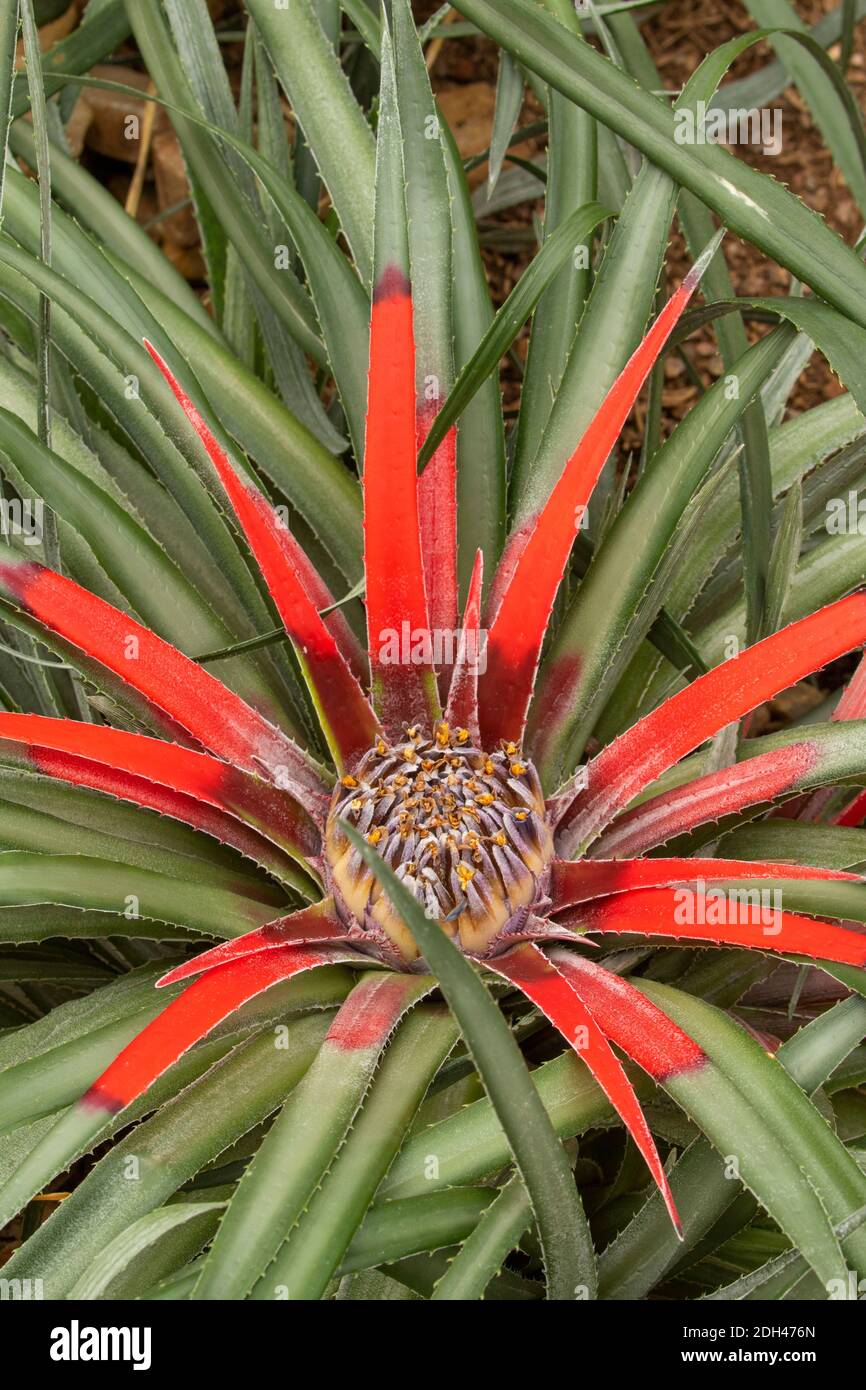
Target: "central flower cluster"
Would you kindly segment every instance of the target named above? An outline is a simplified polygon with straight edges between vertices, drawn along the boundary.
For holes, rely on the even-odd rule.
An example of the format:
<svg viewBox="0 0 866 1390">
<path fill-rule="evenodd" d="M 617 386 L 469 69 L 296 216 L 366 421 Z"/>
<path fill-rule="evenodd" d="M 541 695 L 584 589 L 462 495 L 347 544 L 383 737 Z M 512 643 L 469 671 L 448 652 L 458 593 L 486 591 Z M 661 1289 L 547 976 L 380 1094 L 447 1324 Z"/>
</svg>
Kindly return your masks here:
<svg viewBox="0 0 866 1390">
<path fill-rule="evenodd" d="M 538 775 L 514 743 L 505 743 L 491 754 L 473 745 L 469 732 L 442 723 L 431 734 L 409 727 L 401 744 L 390 746 L 380 739 L 351 775 L 344 776 L 335 791 L 326 830 L 326 854 L 337 908 L 349 924 L 375 936 L 379 944 L 409 963 L 419 955 L 412 936 L 341 829 L 340 819 L 354 826 L 378 851 L 428 912 L 471 956 L 488 954 L 499 935 L 518 929 L 545 894 L 553 845 Z"/>
</svg>

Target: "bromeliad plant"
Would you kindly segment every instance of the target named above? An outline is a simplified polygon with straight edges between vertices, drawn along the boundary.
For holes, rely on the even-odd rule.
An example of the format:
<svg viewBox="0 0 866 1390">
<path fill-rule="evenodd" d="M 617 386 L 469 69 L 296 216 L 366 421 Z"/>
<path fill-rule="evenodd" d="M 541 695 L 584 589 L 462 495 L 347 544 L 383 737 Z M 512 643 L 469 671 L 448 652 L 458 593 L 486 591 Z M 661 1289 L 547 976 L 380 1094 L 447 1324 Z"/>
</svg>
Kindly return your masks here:
<svg viewBox="0 0 866 1390">
<path fill-rule="evenodd" d="M 0 1114 L 7 1157 L 0 1213 L 8 1219 L 93 1145 L 139 1121 L 9 1261 L 9 1275 L 44 1279 L 49 1296 L 314 1297 L 386 1297 L 413 1289 L 437 1298 L 639 1296 L 767 1213 L 780 1255 L 727 1297 L 759 1287 L 829 1297 L 850 1267 L 866 1275 L 866 1175 L 810 1099 L 866 1034 L 866 946 L 857 786 L 865 781 L 862 667 L 825 723 L 737 743 L 736 724 L 763 702 L 866 643 L 862 538 L 831 545 L 808 528 L 831 491 L 862 477 L 862 327 L 842 291 L 864 268 L 824 227 L 808 253 L 816 299 L 761 300 L 759 309 L 791 320 L 749 347 L 739 318 L 716 323 L 728 371 L 662 446 L 650 410 L 642 466 L 628 499 L 605 467 L 645 381 L 657 401 L 660 367 L 701 277 L 729 299 L 710 206 L 808 280 L 795 240 L 807 213 L 779 187 L 755 176 L 767 206 L 788 212 L 791 245 L 751 225 L 747 170 L 712 146 L 675 164 L 658 132 L 592 274 L 584 251 L 610 215 L 595 201 L 594 114 L 644 147 L 615 105 L 620 96 L 663 126 L 669 111 L 587 46 L 567 5 L 462 5 L 542 78 L 550 123 L 547 218 L 543 247 L 496 318 L 489 311 L 462 170 L 434 104 L 408 4 L 395 0 L 390 18 L 348 5 L 367 48 L 352 74 L 357 93 L 379 65 L 376 139 L 337 63 L 331 7 L 297 4 L 291 41 L 271 5 L 251 3 L 240 119 L 214 45 L 197 64 L 185 7 L 137 0 L 127 19 L 185 146 L 225 339 L 153 257 L 113 212 L 101 248 L 54 208 L 55 260 L 47 265 L 33 187 L 10 168 L 0 262 L 9 349 L 1 375 L 0 445 L 16 492 L 43 498 L 56 516 L 53 565 L 7 544 L 0 565 L 10 676 L 0 731 L 7 853 L 0 858 L 4 941 L 79 940 L 53 962 L 61 986 L 122 969 L 119 979 L 0 1038 Z M 778 956 L 819 963 L 853 993 L 774 1051 L 773 1016 L 727 1013 Z M 503 449 L 493 368 L 536 305 L 511 471 L 510 529 L 502 545 Z M 811 347 L 807 331 L 842 365 L 852 395 L 766 433 Z M 300 194 L 304 144 L 289 175 L 271 59 L 304 129 L 352 256 L 349 260 Z M 59 350 L 51 449 L 20 420 L 29 314 L 42 305 L 40 348 Z M 680 179 L 688 189 L 678 215 L 699 254 L 642 339 Z M 51 150 L 55 189 L 85 223 L 108 205 L 75 164 Z M 628 1151 L 610 1193 L 592 1185 L 616 1116 L 659 1190 L 648 1196 Z M 293 252 L 275 277 L 254 212 L 289 231 Z M 333 375 L 340 401 L 328 413 L 305 379 L 305 352 Z M 93 61 L 97 24 L 127 12 L 101 4 L 66 61 Z M 734 1196 L 717 1149 L 756 1200 L 724 1226 Z M 582 97 L 555 59 L 558 45 L 593 78 Z M 600 1158 L 576 1157 L 559 1140 L 595 1130 Z M 695 98 L 724 71 L 714 55 L 680 100 Z M 237 204 L 220 203 L 216 160 L 237 177 Z M 225 938 L 200 954 L 176 956 L 191 932 Z M 617 38 L 640 67 L 638 29 L 621 19 Z M 243 128 L 256 78 L 259 150 Z M 731 947 L 706 960 L 656 946 Z M 716 647 L 731 634 L 751 641 L 725 662 Z M 502 157 L 513 131 L 498 112 L 494 136 Z M 334 455 L 351 442 L 361 484 Z M 737 537 L 736 466 L 742 471 L 742 549 Z M 322 131 L 317 96 L 334 98 Z"/>
</svg>

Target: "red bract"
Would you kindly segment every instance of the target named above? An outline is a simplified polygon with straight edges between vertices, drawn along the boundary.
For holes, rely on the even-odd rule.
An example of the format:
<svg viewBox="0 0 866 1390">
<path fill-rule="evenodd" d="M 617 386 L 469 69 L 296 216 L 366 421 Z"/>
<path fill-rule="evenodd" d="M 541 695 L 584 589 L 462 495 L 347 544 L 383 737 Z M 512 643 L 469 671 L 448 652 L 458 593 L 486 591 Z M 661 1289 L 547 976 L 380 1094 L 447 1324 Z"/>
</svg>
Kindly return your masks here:
<svg viewBox="0 0 866 1390">
<path fill-rule="evenodd" d="M 520 747 L 546 625 L 574 541 L 574 509 L 582 507 L 648 372 L 697 284 L 700 266 L 685 280 L 626 367 L 563 471 L 546 507 L 510 541 L 493 583 L 486 670 L 480 637 L 482 565 L 477 556 L 455 657 L 438 673 L 422 640 L 437 623 L 453 624 L 456 592 L 452 437 L 419 481 L 415 450 L 427 427 L 416 405 L 412 303 L 403 249 L 382 247 L 372 312 L 364 490 L 369 677 L 346 622 L 322 619 L 328 591 L 249 477 L 241 477 L 156 350 L 149 349 L 198 434 L 260 567 L 306 680 L 336 766 L 337 782 L 284 734 L 189 658 L 66 578 L 25 561 L 3 565 L 4 596 L 126 682 L 195 746 L 33 715 L 0 715 L 0 740 L 28 765 L 187 821 L 254 857 L 273 874 L 308 867 L 307 893 L 323 882 L 323 900 L 203 953 L 165 975 L 164 986 L 196 978 L 119 1056 L 82 1100 L 98 1130 L 106 1113 L 129 1105 L 179 1056 L 247 1000 L 281 980 L 332 962 L 394 970 L 402 980 L 426 968 L 414 940 L 343 831 L 346 821 L 372 845 L 465 953 L 530 999 L 586 1062 L 633 1137 L 677 1220 L 662 1164 L 616 1045 L 655 1080 L 702 1069 L 704 1051 L 629 982 L 577 950 L 614 934 L 741 946 L 858 966 L 866 964 L 865 938 L 841 926 L 773 909 L 769 919 L 760 892 L 775 881 L 851 879 L 826 869 L 725 859 L 571 859 L 592 842 L 605 853 L 644 850 L 719 812 L 799 790 L 821 755 L 808 738 L 626 809 L 665 769 L 768 697 L 866 641 L 866 595 L 852 595 L 768 638 L 667 701 L 581 769 L 570 787 L 544 790 Z M 725 885 L 748 881 L 758 895 L 734 921 L 726 915 Z M 391 1006 L 362 1025 L 383 1037 L 394 1021 Z M 435 554 L 424 553 L 430 517 L 435 517 Z M 445 718 L 440 712 L 436 675 L 444 687 Z"/>
</svg>

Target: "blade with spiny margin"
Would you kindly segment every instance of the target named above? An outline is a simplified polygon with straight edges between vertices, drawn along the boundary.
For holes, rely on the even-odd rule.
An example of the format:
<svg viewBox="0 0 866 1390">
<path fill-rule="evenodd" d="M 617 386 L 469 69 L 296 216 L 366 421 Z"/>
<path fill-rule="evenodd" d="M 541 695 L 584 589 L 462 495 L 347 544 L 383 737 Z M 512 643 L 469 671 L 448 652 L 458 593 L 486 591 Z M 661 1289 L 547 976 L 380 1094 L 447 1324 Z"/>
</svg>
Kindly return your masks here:
<svg viewBox="0 0 866 1390">
<path fill-rule="evenodd" d="M 101 1127 L 106 1115 L 124 1110 L 188 1050 L 244 1004 L 276 984 L 315 968 L 361 959 L 354 952 L 333 948 L 320 948 L 292 945 L 226 964 L 197 978 L 131 1041 L 85 1093 L 78 1105 L 93 1112 Z"/>
<path fill-rule="evenodd" d="M 645 888 L 687 885 L 701 879 L 706 881 L 730 879 L 808 879 L 861 881 L 858 875 L 825 868 L 791 864 L 722 859 L 674 858 L 630 859 L 598 859 L 578 861 L 556 860 L 552 863 L 549 893 L 552 900 L 552 913 L 576 904 L 609 895 Z"/>
<path fill-rule="evenodd" d="M 631 810 L 624 812 L 593 844 L 591 852 L 599 857 L 628 856 L 643 853 L 705 823 L 718 821 L 725 816 L 793 793 L 821 772 L 820 750 L 814 740 L 802 740 L 746 759 L 742 762 L 707 774 L 683 785 L 649 798 Z"/>
<path fill-rule="evenodd" d="M 568 948 L 554 947 L 549 952 L 550 960 L 578 993 L 607 1037 L 620 1048 L 656 1082 L 664 1083 L 672 1077 L 698 1071 L 707 1063 L 707 1057 L 702 1048 L 625 978 Z"/>
<path fill-rule="evenodd" d="M 321 837 L 315 821 L 298 801 L 256 776 L 206 754 L 145 735 L 82 722 L 29 714 L 0 713 L 0 745 L 37 772 L 81 785 L 86 785 L 173 815 L 171 798 L 176 795 L 178 818 L 196 825 L 205 806 L 247 827 L 282 849 L 303 865 L 321 852 Z"/>
<path fill-rule="evenodd" d="M 222 942 L 167 972 L 157 983 L 160 988 L 173 984 L 231 962 L 290 945 L 331 944 L 348 940 L 350 933 L 337 914 L 332 896 L 327 897 L 316 904 L 275 920 L 232 940 Z"/>
<path fill-rule="evenodd" d="M 689 888 L 659 889 L 631 891 L 568 910 L 560 921 L 583 932 L 648 936 L 676 942 L 703 942 L 795 955 L 863 968 L 866 964 L 866 935 L 816 919 L 784 911 L 775 902 L 751 901 L 752 889 L 721 889 L 698 894 Z"/>
<path fill-rule="evenodd" d="M 408 0 L 398 0 L 387 8 L 393 41 L 395 91 L 401 126 L 403 156 L 407 174 L 405 190 L 409 268 L 414 290 L 416 445 L 420 452 L 443 400 L 448 396 L 454 381 L 451 265 L 453 232 L 448 181 L 437 112 L 421 45 Z M 452 634 L 457 624 L 457 557 L 456 428 L 452 426 L 422 471 L 418 479 L 419 515 L 425 584 L 431 630 Z M 445 700 L 453 653 L 443 645 L 437 662 L 439 687 Z"/>
<path fill-rule="evenodd" d="M 239 1007 L 271 987 L 313 968 L 361 959 L 355 955 L 333 949 L 315 950 L 289 946 L 278 952 L 229 965 L 198 980 L 168 1004 L 165 1009 L 130 1042 L 77 1103 L 66 1109 L 36 1143 L 0 1190 L 0 1208 L 12 1216 L 48 1176 L 63 1170 L 75 1155 L 86 1152 L 114 1115 L 125 1109 L 190 1048 Z"/>
</svg>

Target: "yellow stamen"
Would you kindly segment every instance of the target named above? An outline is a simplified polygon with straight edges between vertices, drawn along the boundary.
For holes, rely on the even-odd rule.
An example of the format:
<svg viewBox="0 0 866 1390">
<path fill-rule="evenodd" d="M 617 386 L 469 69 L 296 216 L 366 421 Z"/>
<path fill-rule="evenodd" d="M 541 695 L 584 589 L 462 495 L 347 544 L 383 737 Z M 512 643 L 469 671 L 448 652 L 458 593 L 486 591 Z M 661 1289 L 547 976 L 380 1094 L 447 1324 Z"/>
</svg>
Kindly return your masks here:
<svg viewBox="0 0 866 1390">
<path fill-rule="evenodd" d="M 456 874 L 464 892 L 468 884 L 474 877 L 476 871 L 468 865 L 460 861 L 456 867 Z"/>
</svg>

